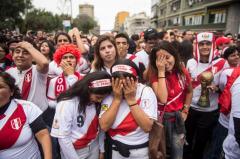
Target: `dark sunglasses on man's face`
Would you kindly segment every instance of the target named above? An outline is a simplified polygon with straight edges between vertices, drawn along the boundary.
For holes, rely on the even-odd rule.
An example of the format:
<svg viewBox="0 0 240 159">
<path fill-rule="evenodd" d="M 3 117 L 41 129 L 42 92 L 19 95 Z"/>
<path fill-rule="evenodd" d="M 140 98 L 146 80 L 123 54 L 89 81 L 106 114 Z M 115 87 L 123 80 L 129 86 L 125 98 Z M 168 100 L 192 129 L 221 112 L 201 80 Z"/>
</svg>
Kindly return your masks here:
<svg viewBox="0 0 240 159">
<path fill-rule="evenodd" d="M 198 45 L 201 46 L 205 46 L 203 45 L 210 46 L 212 45 L 212 43 L 208 41 L 206 42 L 199 42 Z"/>
</svg>

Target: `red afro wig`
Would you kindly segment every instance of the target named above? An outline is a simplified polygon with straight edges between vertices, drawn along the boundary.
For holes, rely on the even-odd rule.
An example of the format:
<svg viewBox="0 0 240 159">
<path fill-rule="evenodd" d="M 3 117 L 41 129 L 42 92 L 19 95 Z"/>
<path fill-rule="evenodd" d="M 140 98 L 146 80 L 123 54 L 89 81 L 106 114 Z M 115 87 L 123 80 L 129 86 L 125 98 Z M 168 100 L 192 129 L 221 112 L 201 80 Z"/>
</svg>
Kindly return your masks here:
<svg viewBox="0 0 240 159">
<path fill-rule="evenodd" d="M 61 62 L 63 54 L 64 55 L 68 53 L 70 53 L 74 55 L 78 63 L 79 61 L 81 56 L 81 52 L 79 50 L 75 45 L 71 44 L 68 44 L 60 46 L 55 52 L 54 55 L 54 60 L 57 64 L 58 66 Z"/>
</svg>

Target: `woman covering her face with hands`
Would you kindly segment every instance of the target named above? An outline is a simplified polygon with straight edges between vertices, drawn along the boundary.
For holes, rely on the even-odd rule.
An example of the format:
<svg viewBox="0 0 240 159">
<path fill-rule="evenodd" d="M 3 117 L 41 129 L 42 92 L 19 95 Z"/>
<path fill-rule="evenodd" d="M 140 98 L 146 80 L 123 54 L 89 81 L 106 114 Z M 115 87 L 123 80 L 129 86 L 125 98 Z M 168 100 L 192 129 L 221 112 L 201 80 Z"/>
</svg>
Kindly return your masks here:
<svg viewBox="0 0 240 159">
<path fill-rule="evenodd" d="M 99 118 L 101 128 L 110 135 L 110 140 L 112 151 L 112 158 L 115 159 L 127 158 L 136 159 L 148 159 L 148 151 L 149 131 L 152 129 L 153 119 L 157 119 L 157 100 L 155 94 L 151 88 L 139 83 L 137 79 L 139 75 L 139 71 L 137 66 L 131 61 L 127 59 L 120 59 L 115 62 L 111 68 L 113 94 L 104 99 L 102 103 L 101 110 Z"/>
<path fill-rule="evenodd" d="M 185 131 L 184 122 L 187 116 L 192 97 L 192 88 L 190 76 L 189 74 L 180 61 L 177 52 L 172 45 L 172 44 L 166 41 L 162 41 L 153 48 L 150 55 L 150 62 L 148 70 L 148 78 L 155 93 L 158 99 L 158 109 L 159 115 L 162 111 L 164 114 L 163 119 L 163 123 L 166 128 L 167 150 L 167 155 L 169 155 L 171 159 L 182 158 L 183 151 L 184 137 Z"/>
</svg>

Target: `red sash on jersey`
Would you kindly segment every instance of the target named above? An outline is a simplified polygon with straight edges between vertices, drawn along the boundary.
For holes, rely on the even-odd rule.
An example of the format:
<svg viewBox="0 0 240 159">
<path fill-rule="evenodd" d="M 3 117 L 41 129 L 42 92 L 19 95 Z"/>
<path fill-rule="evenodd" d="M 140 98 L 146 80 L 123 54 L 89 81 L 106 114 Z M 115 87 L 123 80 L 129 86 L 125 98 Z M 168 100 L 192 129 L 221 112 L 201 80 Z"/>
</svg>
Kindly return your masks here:
<svg viewBox="0 0 240 159">
<path fill-rule="evenodd" d="M 129 58 L 129 60 L 133 61 L 136 57 L 136 55 L 131 55 Z"/>
<path fill-rule="evenodd" d="M 217 69 L 214 70 L 214 74 L 215 74 L 220 71 L 221 71 L 224 66 L 225 62 L 225 60 L 221 60 L 219 61 L 202 72 L 208 71 L 212 72 L 212 69 L 213 67 Z M 196 79 L 197 80 L 192 81 L 192 85 L 193 89 L 200 85 L 200 79 L 199 81 L 201 74 L 200 72 L 199 74 Z"/>
<path fill-rule="evenodd" d="M 220 112 L 226 115 L 228 115 L 230 113 L 231 109 L 231 93 L 230 89 L 234 82 L 240 75 L 240 68 L 235 68 L 232 73 L 230 77 L 227 78 L 227 82 L 225 87 L 222 93 L 219 98 Z"/>
<path fill-rule="evenodd" d="M 60 94 L 65 91 L 66 91 L 67 87 L 67 86 L 64 75 L 63 74 L 57 78 L 55 86 L 55 97 L 58 97 L 59 95 Z M 75 72 L 74 75 L 76 75 L 78 78 L 78 80 L 82 79 L 82 76 L 77 72 Z"/>
<path fill-rule="evenodd" d="M 128 114 L 123 120 L 116 128 L 112 129 L 113 128 L 109 129 L 108 134 L 112 137 L 118 134 L 122 135 L 123 136 L 124 136 L 136 130 L 138 126 L 131 112 L 131 110 Z M 140 98 L 137 102 L 139 105 L 141 100 L 141 99 Z"/>
<path fill-rule="evenodd" d="M 23 100 L 27 100 L 28 98 L 31 86 L 32 78 L 32 67 L 25 75 L 24 77 L 22 89 L 22 93 L 20 94 L 22 94 L 22 98 Z"/>
<path fill-rule="evenodd" d="M 81 138 L 74 142 L 73 145 L 75 149 L 80 149 L 86 147 L 92 140 L 96 138 L 98 130 L 98 118 L 99 117 L 95 116 L 90 125 L 88 129 L 86 134 Z"/>
<path fill-rule="evenodd" d="M 26 120 L 26 116 L 23 109 L 22 105 L 18 104 L 16 109 L 10 117 L 6 123 L 0 131 L 0 150 L 2 150 L 7 149 L 11 147 L 15 144 L 19 137 L 24 124 L 25 124 Z"/>
</svg>

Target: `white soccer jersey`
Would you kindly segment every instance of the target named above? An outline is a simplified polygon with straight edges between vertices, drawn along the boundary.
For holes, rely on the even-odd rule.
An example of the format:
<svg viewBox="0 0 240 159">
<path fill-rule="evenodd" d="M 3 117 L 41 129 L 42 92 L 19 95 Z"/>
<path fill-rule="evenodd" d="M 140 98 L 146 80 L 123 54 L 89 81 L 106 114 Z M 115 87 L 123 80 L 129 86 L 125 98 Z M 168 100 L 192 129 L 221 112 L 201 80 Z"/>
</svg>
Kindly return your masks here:
<svg viewBox="0 0 240 159">
<path fill-rule="evenodd" d="M 98 118 L 96 114 L 95 104 L 87 105 L 85 114 L 81 113 L 81 114 L 77 113 L 80 111 L 78 109 L 79 101 L 76 97 L 72 99 L 59 102 L 56 107 L 56 111 L 53 122 L 51 132 L 51 136 L 59 138 L 69 138 L 71 141 L 75 149 L 80 149 L 85 147 L 94 141 L 97 137 L 99 130 Z"/>
<path fill-rule="evenodd" d="M 231 97 L 232 105 L 231 103 L 232 108 L 231 108 L 229 125 L 228 130 L 228 135 L 224 141 L 223 146 L 223 147 L 225 154 L 226 159 L 239 159 L 240 157 L 240 145 L 237 143 L 234 134 L 235 136 L 235 130 L 233 121 L 233 117 L 238 118 L 240 118 L 240 99 L 239 101 L 240 93 L 240 77 L 238 77 L 232 86 L 231 89 L 232 99 Z"/>
<path fill-rule="evenodd" d="M 55 108 L 57 104 L 56 98 L 57 99 L 56 93 L 56 89 L 61 89 L 58 91 L 64 91 L 62 86 L 61 88 L 61 86 L 56 84 L 58 80 L 62 80 L 61 81 L 63 84 L 63 80 L 58 78 L 59 77 L 54 77 L 56 78 L 51 79 L 49 83 L 48 90 L 47 94 L 48 104 L 51 108 Z M 63 76 L 66 82 L 66 90 L 70 88 L 72 85 L 78 81 L 78 77 L 74 75 L 70 75 L 68 76 Z"/>
<path fill-rule="evenodd" d="M 62 71 L 61 67 L 57 66 L 57 63 L 54 61 L 53 61 L 49 63 L 49 71 L 48 73 L 49 77 L 53 78 L 62 74 L 63 73 L 63 69 Z M 80 58 L 80 62 L 78 63 L 76 67 L 76 71 L 82 74 L 87 74 L 90 70 L 89 66 L 87 62 L 84 58 Z"/>
<path fill-rule="evenodd" d="M 200 107 L 197 103 L 201 94 L 201 85 L 199 79 L 199 75 L 203 72 L 207 70 L 213 73 L 214 77 L 213 84 L 218 85 L 219 83 L 219 76 L 222 70 L 226 67 L 226 63 L 224 59 L 219 58 L 219 59 L 213 61 L 212 64 L 206 63 L 199 63 L 194 59 L 192 59 L 188 60 L 187 64 L 187 68 L 189 72 L 192 79 L 193 91 L 193 96 L 191 106 L 194 110 L 195 109 L 199 111 L 208 112 L 218 109 L 218 93 L 209 92 L 210 103 L 210 107 Z"/>
<path fill-rule="evenodd" d="M 140 51 L 135 54 L 139 60 L 139 62 L 143 64 L 145 66 L 145 70 L 148 66 L 149 62 L 149 56 L 145 50 L 142 50 Z"/>
<path fill-rule="evenodd" d="M 219 80 L 219 87 L 221 90 L 222 91 L 223 91 L 225 86 L 227 82 L 228 77 L 230 77 L 233 71 L 233 68 L 229 68 L 225 69 L 221 72 Z M 229 115 L 227 115 L 227 116 L 220 112 L 219 121 L 220 124 L 226 128 L 228 128 L 229 119 Z"/>
<path fill-rule="evenodd" d="M 30 91 L 27 100 L 32 102 L 38 106 L 42 111 L 45 111 L 47 109 L 48 105 L 46 94 L 47 76 L 47 74 L 43 74 L 37 71 L 36 65 L 32 65 L 32 67 L 27 70 L 23 71 L 19 71 L 16 67 L 11 68 L 6 71 L 7 72 L 16 80 L 15 84 L 18 86 L 22 94 L 22 90 L 24 81 L 25 74 L 31 69 L 32 69 L 32 77 Z"/>
<path fill-rule="evenodd" d="M 129 59 L 134 62 L 137 66 L 139 69 L 139 66 L 140 60 L 138 56 L 131 54 L 127 54 L 126 59 Z"/>
<path fill-rule="evenodd" d="M 148 141 L 149 139 L 149 133 L 145 133 L 136 123 L 135 119 L 133 117 L 130 112 L 130 108 L 125 100 L 122 100 L 121 104 L 118 111 L 116 118 L 111 128 L 108 132 L 111 137 L 115 140 L 119 141 L 125 144 L 132 145 L 137 145 L 142 144 Z M 141 95 L 140 104 L 139 105 L 144 112 L 151 118 L 156 120 L 157 118 L 157 99 L 152 89 L 153 88 L 151 88 L 139 83 L 137 87 L 136 95 L 136 99 L 139 99 Z M 110 95 L 104 99 L 102 103 L 101 113 L 100 114 L 99 119 L 111 105 L 113 99 L 113 95 Z"/>
<path fill-rule="evenodd" d="M 37 118 L 39 117 L 39 116 L 42 112 L 36 105 L 30 102 L 22 100 L 17 100 L 13 99 L 10 104 L 8 108 L 4 114 L 7 115 L 2 119 L 0 121 L 0 158 L 3 159 L 41 159 L 41 158 L 37 143 L 34 137 L 34 135 L 29 125 L 30 124 Z"/>
</svg>

